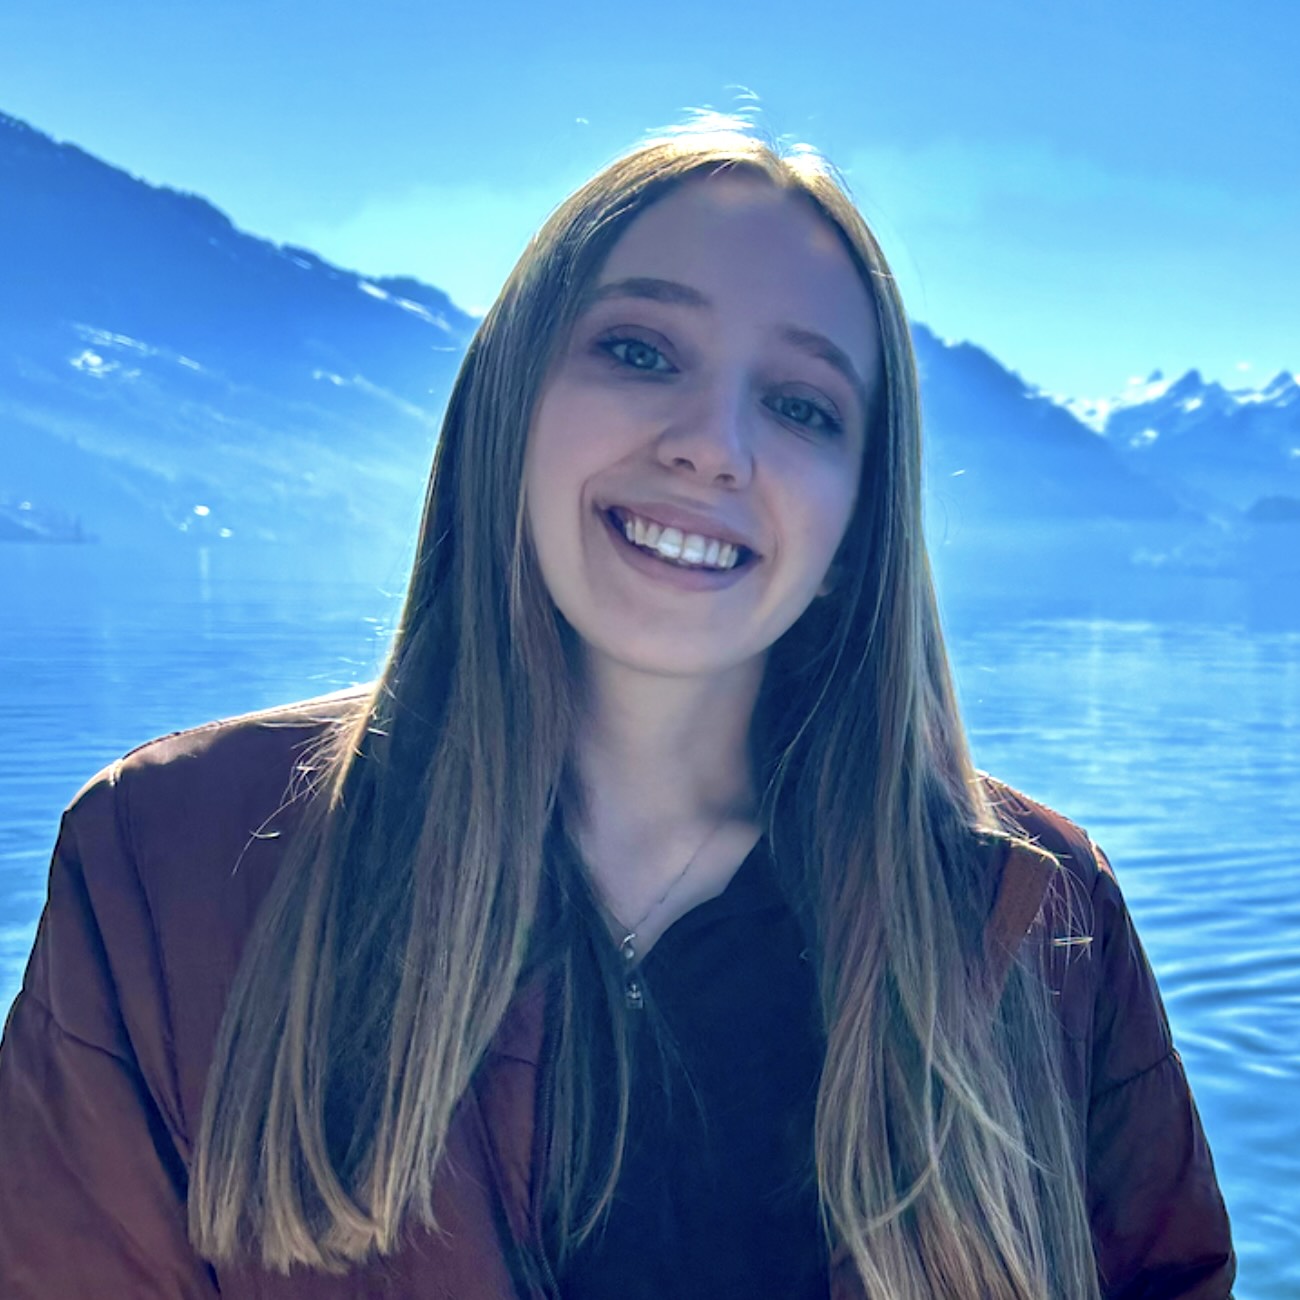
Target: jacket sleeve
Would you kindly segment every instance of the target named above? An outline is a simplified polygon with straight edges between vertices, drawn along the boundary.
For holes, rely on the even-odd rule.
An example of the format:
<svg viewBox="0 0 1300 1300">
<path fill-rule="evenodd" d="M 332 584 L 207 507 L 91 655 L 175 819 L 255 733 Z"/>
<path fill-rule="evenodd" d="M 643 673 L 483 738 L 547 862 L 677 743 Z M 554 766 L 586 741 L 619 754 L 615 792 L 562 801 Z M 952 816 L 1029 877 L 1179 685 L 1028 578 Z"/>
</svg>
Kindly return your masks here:
<svg viewBox="0 0 1300 1300">
<path fill-rule="evenodd" d="M 7 1020 L 0 1050 L 0 1295 L 10 1300 L 209 1300 L 219 1294 L 211 1270 L 190 1248 L 186 1232 L 186 1148 L 175 1103 L 164 988 L 148 905 L 131 856 L 111 770 L 86 788 L 64 817 L 51 868 L 48 897 L 23 985 Z"/>
<path fill-rule="evenodd" d="M 1095 849 L 1100 870 L 1092 893 L 1098 981 L 1091 1052 L 1091 1089 L 1087 1126 L 1088 1200 L 1103 1296 L 1108 1300 L 1223 1300 L 1230 1298 L 1236 1270 L 1229 1221 L 1210 1153 L 1156 981 L 1108 861 Z"/>
</svg>

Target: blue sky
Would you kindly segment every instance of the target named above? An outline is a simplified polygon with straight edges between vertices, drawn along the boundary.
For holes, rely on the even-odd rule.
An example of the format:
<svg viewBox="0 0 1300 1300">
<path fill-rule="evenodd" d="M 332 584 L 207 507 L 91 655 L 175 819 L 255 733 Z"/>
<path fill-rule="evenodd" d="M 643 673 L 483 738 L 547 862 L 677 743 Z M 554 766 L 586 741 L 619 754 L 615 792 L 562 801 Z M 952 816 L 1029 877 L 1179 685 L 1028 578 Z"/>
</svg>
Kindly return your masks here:
<svg viewBox="0 0 1300 1300">
<path fill-rule="evenodd" d="M 113 5 L 10 0 L 0 10 L 0 108 L 152 181 L 204 194 L 244 228 L 373 274 L 408 272 L 446 289 L 464 307 L 485 307 L 536 224 L 570 188 L 644 133 L 701 106 L 730 110 L 757 101 L 771 130 L 817 145 L 839 164 L 896 266 L 911 313 L 946 337 L 973 339 L 1046 390 L 1078 396 L 1114 395 L 1135 375 L 1196 367 L 1230 385 L 1261 385 L 1282 368 L 1300 370 L 1300 97 L 1295 61 L 1300 11 L 1294 0 L 1077 0 L 1043 5 L 1021 0 L 703 5 L 694 0 L 638 4 L 568 0 L 562 5 L 333 0 L 114 0 Z"/>
</svg>

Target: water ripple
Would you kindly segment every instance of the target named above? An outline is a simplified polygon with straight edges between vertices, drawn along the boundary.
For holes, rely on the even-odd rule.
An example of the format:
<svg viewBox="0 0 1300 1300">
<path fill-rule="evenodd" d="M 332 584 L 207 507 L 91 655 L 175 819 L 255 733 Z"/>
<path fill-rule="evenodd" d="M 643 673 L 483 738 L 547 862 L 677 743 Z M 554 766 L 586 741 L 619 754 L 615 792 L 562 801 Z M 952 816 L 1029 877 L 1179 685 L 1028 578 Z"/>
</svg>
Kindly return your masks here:
<svg viewBox="0 0 1300 1300">
<path fill-rule="evenodd" d="M 1242 1270 L 1237 1300 L 1271 1300 L 1300 1294 L 1300 785 L 1300 634 L 1221 625 L 985 617 L 957 630 L 952 639 L 957 682 L 977 763 L 1083 824 L 1109 855 L 1165 995 L 1171 1024 L 1196 1096 L 1234 1222 Z M 43 901 L 48 860 L 61 809 L 96 770 L 151 735 L 366 680 L 375 672 L 397 609 L 394 595 L 369 587 L 314 589 L 298 584 L 177 579 L 166 590 L 133 591 L 67 555 L 31 558 L 0 574 L 0 723 L 8 742 L 0 754 L 0 1012 L 15 992 Z"/>
</svg>

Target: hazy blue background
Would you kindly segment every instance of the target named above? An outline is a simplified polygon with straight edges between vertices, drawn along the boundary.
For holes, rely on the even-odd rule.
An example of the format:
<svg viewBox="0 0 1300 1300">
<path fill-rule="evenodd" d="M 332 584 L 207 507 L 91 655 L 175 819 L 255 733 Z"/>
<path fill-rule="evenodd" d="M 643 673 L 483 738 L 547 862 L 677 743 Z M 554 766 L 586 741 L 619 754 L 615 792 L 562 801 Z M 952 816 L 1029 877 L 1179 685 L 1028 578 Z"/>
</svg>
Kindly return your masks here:
<svg viewBox="0 0 1300 1300">
<path fill-rule="evenodd" d="M 207 195 L 244 228 L 366 272 L 418 275 L 468 309 L 484 307 L 539 219 L 572 186 L 647 129 L 678 118 L 686 106 L 734 107 L 738 85 L 758 95 L 773 129 L 815 142 L 843 167 L 897 264 L 912 312 L 943 336 L 972 338 L 1048 390 L 1082 398 L 1112 395 L 1152 368 L 1258 382 L 1300 362 L 1300 169 L 1297 164 L 1299 6 L 1291 0 L 1090 0 L 1085 4 L 944 0 L 718 4 L 510 3 L 442 4 L 421 0 L 178 3 L 174 0 L 117 0 L 110 5 L 9 0 L 0 10 L 0 107 L 148 179 Z"/>
<path fill-rule="evenodd" d="M 1295 167 L 1297 5 L 1270 0 L 1234 12 L 1223 3 L 945 3 L 750 5 L 733 13 L 686 4 L 444 7 L 426 3 L 11 3 L 0 8 L 0 732 L 0 1012 L 16 991 L 39 913 L 59 811 L 94 770 L 151 735 L 369 678 L 391 629 L 442 399 L 479 313 L 541 218 L 571 187 L 636 138 L 696 107 L 760 106 L 771 130 L 816 144 L 842 166 L 898 269 L 916 328 L 927 409 L 930 535 L 964 706 L 979 764 L 1084 823 L 1109 851 L 1159 976 L 1222 1177 L 1243 1262 L 1238 1300 L 1300 1295 L 1300 699 L 1300 168 Z M 215 204 L 140 185 L 113 167 Z"/>
</svg>

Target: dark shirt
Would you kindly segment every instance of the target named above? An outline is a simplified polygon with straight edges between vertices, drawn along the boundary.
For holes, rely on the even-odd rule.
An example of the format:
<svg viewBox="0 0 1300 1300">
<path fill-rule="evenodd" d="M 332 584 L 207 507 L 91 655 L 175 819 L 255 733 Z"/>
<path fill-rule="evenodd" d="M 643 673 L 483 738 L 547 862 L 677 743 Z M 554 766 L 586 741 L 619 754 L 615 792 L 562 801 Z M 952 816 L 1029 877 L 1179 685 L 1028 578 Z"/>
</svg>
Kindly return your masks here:
<svg viewBox="0 0 1300 1300">
<path fill-rule="evenodd" d="M 666 930 L 636 971 L 647 1009 L 626 1011 L 633 1023 L 633 1072 L 629 1141 L 611 1215 L 574 1256 L 560 1281 L 565 1300 L 723 1300 L 772 1296 L 787 1300 L 827 1300 L 827 1249 L 819 1222 L 813 1154 L 815 1101 L 824 1048 L 816 1020 L 815 976 L 798 922 L 782 897 L 765 844 L 761 840 L 721 895 L 692 909 Z M 678 1058 L 669 1053 L 667 1083 L 648 1020 L 657 1013 L 675 1042 Z M 598 1114 L 615 1108 L 614 1081 L 605 1068 L 598 1072 Z"/>
</svg>

